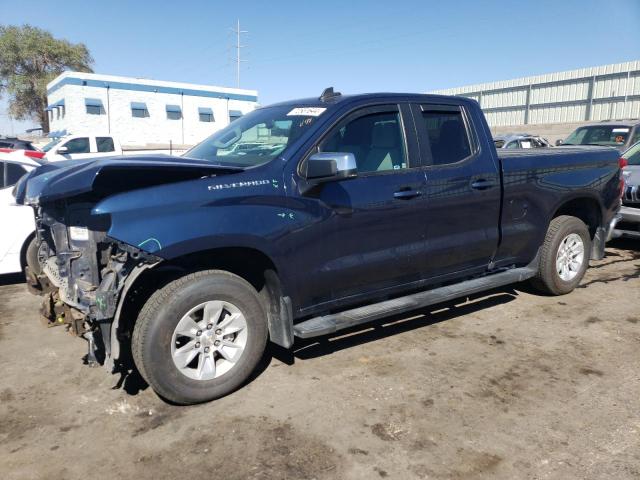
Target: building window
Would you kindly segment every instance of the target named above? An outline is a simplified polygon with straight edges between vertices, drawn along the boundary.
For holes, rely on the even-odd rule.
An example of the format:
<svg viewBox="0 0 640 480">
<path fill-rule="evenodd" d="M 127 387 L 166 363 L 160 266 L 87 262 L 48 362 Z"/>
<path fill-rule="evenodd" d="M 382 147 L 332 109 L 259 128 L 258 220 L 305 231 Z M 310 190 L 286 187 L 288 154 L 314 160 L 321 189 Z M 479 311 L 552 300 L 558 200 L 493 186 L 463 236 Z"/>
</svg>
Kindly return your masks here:
<svg viewBox="0 0 640 480">
<path fill-rule="evenodd" d="M 64 99 L 55 103 L 53 106 L 56 112 L 56 117 L 57 119 L 64 118 L 65 114 L 65 103 Z"/>
<path fill-rule="evenodd" d="M 238 110 L 230 110 L 229 113 L 229 122 L 232 122 L 237 119 L 243 116 L 242 112 Z"/>
<path fill-rule="evenodd" d="M 87 114 L 96 115 L 100 115 L 105 114 L 105 110 L 101 100 L 93 98 L 85 98 L 85 105 Z"/>
<path fill-rule="evenodd" d="M 213 110 L 210 108 L 203 107 L 199 107 L 198 111 L 199 113 L 199 121 L 202 122 L 212 122 L 216 121 L 214 119 Z"/>
<path fill-rule="evenodd" d="M 180 106 L 176 105 L 166 105 L 166 111 L 167 119 L 172 120 L 178 120 L 182 119 L 182 114 Z"/>
<path fill-rule="evenodd" d="M 132 117 L 139 118 L 146 118 L 150 117 L 149 112 L 147 108 L 146 103 L 140 102 L 131 102 L 131 107 Z"/>
</svg>

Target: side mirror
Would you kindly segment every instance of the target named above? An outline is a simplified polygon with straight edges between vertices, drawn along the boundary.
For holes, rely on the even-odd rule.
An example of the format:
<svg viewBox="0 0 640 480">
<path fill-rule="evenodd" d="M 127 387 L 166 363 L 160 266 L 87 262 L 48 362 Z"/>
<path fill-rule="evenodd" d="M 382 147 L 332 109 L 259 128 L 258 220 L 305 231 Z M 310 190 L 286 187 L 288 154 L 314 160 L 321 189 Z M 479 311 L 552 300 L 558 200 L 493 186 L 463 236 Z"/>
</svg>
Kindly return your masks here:
<svg viewBox="0 0 640 480">
<path fill-rule="evenodd" d="M 60 146 L 56 151 L 57 154 L 62 154 L 60 155 L 68 154 L 68 147 L 64 146 Z"/>
<path fill-rule="evenodd" d="M 352 153 L 332 152 L 321 152 L 313 154 L 309 157 L 306 163 L 306 167 L 305 178 L 309 181 L 316 183 L 352 178 L 357 177 L 357 169 L 355 157 Z"/>
<path fill-rule="evenodd" d="M 562 139 L 558 139 L 557 141 L 556 139 L 555 146 L 559 146 L 563 144 L 563 140 Z"/>
</svg>

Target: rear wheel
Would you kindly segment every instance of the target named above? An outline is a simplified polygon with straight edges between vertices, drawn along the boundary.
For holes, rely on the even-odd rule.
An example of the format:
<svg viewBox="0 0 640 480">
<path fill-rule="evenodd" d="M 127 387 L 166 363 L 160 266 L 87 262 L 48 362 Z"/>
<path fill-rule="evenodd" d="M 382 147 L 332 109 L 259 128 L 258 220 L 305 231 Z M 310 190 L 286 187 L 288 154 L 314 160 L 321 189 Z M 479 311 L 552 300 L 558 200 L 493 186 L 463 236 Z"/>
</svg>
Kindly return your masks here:
<svg viewBox="0 0 640 480">
<path fill-rule="evenodd" d="M 249 376 L 256 367 L 265 349 L 267 337 L 266 313 L 257 292 L 248 282 L 229 272 L 210 270 L 191 274 L 174 281 L 152 295 L 143 308 L 135 326 L 132 339 L 132 350 L 135 363 L 142 375 L 158 394 L 171 401 L 181 404 L 200 403 L 224 396 L 239 387 Z"/>
<path fill-rule="evenodd" d="M 532 279 L 532 283 L 537 289 L 553 295 L 561 295 L 569 293 L 575 289 L 582 279 L 588 267 L 591 249 L 591 239 L 587 226 L 578 218 L 564 215 L 554 218 L 550 224 L 541 250 L 538 274 Z"/>
</svg>

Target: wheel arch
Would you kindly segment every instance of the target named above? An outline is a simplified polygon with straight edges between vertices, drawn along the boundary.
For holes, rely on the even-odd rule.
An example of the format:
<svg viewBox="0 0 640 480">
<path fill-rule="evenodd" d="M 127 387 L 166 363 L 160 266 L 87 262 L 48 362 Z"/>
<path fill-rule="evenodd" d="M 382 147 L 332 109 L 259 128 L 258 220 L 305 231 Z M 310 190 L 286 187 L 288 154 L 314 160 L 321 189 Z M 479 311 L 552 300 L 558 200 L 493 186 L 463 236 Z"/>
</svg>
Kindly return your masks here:
<svg viewBox="0 0 640 480">
<path fill-rule="evenodd" d="M 576 217 L 580 219 L 588 226 L 592 239 L 596 232 L 597 228 L 602 226 L 603 213 L 601 204 L 598 199 L 592 196 L 579 196 L 568 199 L 565 199 L 562 203 L 558 205 L 550 219 L 550 221 L 559 216 L 564 215 L 568 215 Z"/>
<path fill-rule="evenodd" d="M 20 254 L 20 264 L 23 272 L 27 264 L 27 251 L 31 242 L 35 238 L 36 232 L 34 231 L 27 236 L 21 247 Z"/>
<path fill-rule="evenodd" d="M 555 209 L 554 213 L 549 220 L 549 222 L 555 218 L 564 215 L 572 216 L 581 219 L 587 226 L 592 242 L 591 258 L 598 259 L 604 255 L 604 242 L 603 209 L 599 200 L 593 196 L 584 195 L 566 199 L 559 205 Z"/>
<path fill-rule="evenodd" d="M 195 271 L 215 269 L 227 271 L 239 276 L 251 284 L 264 302 L 271 342 L 289 349 L 293 343 L 293 323 L 290 297 L 284 292 L 279 271 L 271 257 L 262 251 L 248 247 L 221 247 L 187 254 L 162 261 L 155 265 L 131 274 L 134 278 L 123 290 L 112 326 L 111 337 L 111 348 L 114 358 L 118 358 L 121 364 L 130 355 L 129 348 L 124 349 L 120 339 L 129 338 L 141 309 L 154 292 L 162 288 L 172 281 Z"/>
</svg>

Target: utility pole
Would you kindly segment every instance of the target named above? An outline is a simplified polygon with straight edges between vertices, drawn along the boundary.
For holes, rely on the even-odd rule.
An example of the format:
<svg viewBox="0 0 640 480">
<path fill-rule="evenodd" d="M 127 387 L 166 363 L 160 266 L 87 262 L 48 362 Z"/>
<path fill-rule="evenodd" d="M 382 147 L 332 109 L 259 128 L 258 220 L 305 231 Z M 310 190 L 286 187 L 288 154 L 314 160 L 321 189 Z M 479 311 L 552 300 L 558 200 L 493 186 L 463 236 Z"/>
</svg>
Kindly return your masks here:
<svg viewBox="0 0 640 480">
<path fill-rule="evenodd" d="M 232 28 L 231 30 L 236 36 L 236 43 L 235 47 L 236 51 L 236 65 L 237 83 L 237 87 L 240 88 L 240 73 L 241 63 L 248 61 L 241 59 L 241 49 L 246 46 L 241 44 L 241 35 L 249 32 L 247 31 L 241 30 L 240 26 L 240 22 L 238 18 L 237 23 L 237 28 L 235 29 Z"/>
</svg>

